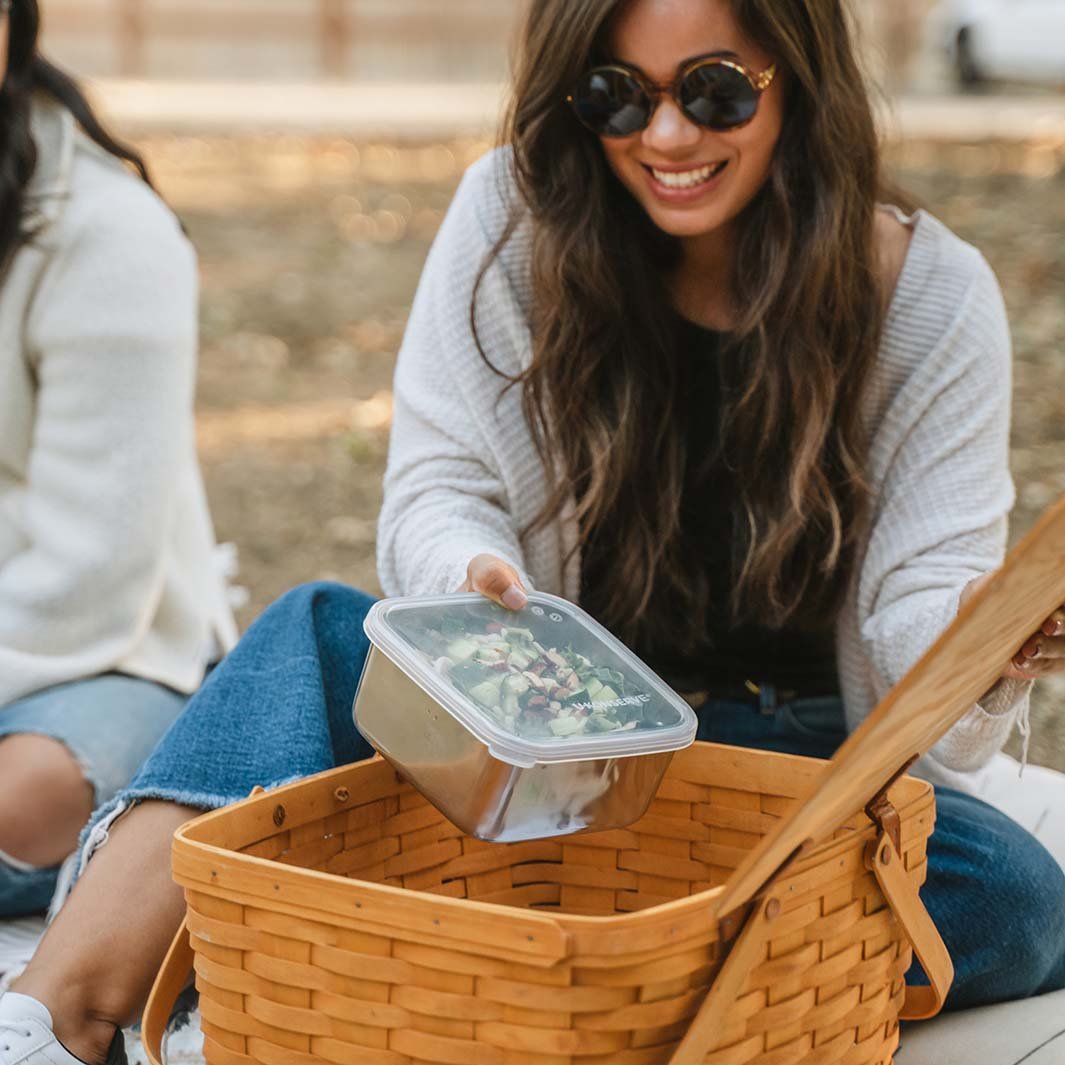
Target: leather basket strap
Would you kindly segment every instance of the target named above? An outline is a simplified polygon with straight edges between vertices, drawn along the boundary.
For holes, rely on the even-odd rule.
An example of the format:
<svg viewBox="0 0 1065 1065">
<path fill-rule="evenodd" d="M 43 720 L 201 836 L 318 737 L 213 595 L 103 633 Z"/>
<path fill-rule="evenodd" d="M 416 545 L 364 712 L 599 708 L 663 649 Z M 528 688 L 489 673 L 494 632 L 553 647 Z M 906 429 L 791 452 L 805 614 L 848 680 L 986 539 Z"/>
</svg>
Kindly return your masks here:
<svg viewBox="0 0 1065 1065">
<path fill-rule="evenodd" d="M 899 1016 L 905 1020 L 920 1020 L 932 1017 L 940 1012 L 953 981 L 954 969 L 949 953 L 933 921 L 920 899 L 918 892 L 905 868 L 904 862 L 889 835 L 881 829 L 877 842 L 866 849 L 865 866 L 872 870 L 893 914 L 905 933 L 930 982 L 930 986 L 907 986 L 905 1001 Z"/>
</svg>

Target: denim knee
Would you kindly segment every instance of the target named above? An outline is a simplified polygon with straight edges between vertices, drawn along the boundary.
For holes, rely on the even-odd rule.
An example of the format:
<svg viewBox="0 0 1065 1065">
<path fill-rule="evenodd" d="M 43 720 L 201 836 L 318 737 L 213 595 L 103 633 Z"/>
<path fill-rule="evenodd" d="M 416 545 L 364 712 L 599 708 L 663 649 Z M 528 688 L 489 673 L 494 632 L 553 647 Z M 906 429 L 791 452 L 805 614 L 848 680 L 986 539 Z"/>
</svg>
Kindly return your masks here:
<svg viewBox="0 0 1065 1065">
<path fill-rule="evenodd" d="M 1000 897 L 1005 920 L 1006 943 L 1011 957 L 1016 997 L 1029 997 L 1065 988 L 1065 873 L 1045 848 L 1025 830 L 1017 826 L 1009 860 L 999 862 L 981 874 L 990 891 Z"/>
<path fill-rule="evenodd" d="M 1065 874 L 1039 841 L 1004 815 L 974 797 L 946 789 L 937 789 L 937 826 L 929 845 L 929 875 L 922 894 L 955 962 L 955 981 L 947 1007 L 957 1009 L 1028 997 L 1065 987 Z"/>
<path fill-rule="evenodd" d="M 0 919 L 23 917 L 40 912 L 48 908 L 57 882 L 59 867 L 41 868 L 32 868 L 13 863 L 0 853 Z"/>
<path fill-rule="evenodd" d="M 282 595 L 266 609 L 263 616 L 281 612 L 300 611 L 326 606 L 333 610 L 350 612 L 354 616 L 364 616 L 375 602 L 374 597 L 354 587 L 333 580 L 318 580 L 297 585 Z"/>
</svg>

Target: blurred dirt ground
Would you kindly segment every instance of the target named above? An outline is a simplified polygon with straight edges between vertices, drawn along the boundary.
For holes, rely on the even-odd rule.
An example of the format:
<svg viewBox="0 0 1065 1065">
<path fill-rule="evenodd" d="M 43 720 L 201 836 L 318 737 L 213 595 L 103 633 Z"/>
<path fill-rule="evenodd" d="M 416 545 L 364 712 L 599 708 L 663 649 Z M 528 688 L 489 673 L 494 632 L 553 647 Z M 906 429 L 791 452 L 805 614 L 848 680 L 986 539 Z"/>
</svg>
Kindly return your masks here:
<svg viewBox="0 0 1065 1065">
<path fill-rule="evenodd" d="M 198 405 L 201 456 L 219 537 L 240 547 L 240 582 L 249 592 L 239 617 L 244 626 L 284 590 L 309 579 L 336 578 L 376 593 L 374 530 L 390 420 L 390 386 L 394 360 L 424 257 L 464 168 L 489 147 L 475 140 L 397 146 L 305 137 L 202 140 L 160 136 L 142 142 L 164 193 L 181 216 L 199 252 L 202 268 L 202 349 Z M 1065 142 L 962 144 L 910 143 L 890 149 L 892 177 L 926 207 L 983 250 L 1000 278 L 1009 308 L 1016 350 L 1012 464 L 1019 489 L 1012 534 L 1016 539 L 1065 485 Z M 1033 760 L 1065 769 L 1065 684 L 1045 684 L 1037 696 Z"/>
</svg>

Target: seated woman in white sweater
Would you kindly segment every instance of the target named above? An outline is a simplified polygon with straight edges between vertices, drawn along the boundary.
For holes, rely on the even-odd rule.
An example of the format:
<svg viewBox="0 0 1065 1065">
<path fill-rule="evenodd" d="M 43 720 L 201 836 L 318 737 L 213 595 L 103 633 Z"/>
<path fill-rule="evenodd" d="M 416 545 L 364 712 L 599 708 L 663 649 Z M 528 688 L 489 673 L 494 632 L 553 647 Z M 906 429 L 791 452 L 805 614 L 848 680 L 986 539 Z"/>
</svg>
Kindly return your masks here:
<svg viewBox="0 0 1065 1065">
<path fill-rule="evenodd" d="M 197 334 L 197 283 L 195 257 L 175 218 L 152 190 L 141 159 L 103 130 L 73 82 L 37 54 L 37 0 L 0 0 L 0 500 L 0 919 L 38 912 L 49 904 L 59 863 L 71 852 L 92 809 L 125 785 L 200 683 L 209 660 L 230 644 L 235 634 L 222 580 L 211 565 L 213 538 L 195 455 L 192 410 Z"/>
</svg>

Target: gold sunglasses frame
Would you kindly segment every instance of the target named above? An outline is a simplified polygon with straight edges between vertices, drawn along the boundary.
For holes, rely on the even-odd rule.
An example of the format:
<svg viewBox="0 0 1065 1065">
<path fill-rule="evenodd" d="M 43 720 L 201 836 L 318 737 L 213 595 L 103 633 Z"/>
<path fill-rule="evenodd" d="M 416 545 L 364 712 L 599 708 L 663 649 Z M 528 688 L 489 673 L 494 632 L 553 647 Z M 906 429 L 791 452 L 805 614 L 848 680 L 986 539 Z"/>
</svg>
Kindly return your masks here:
<svg viewBox="0 0 1065 1065">
<path fill-rule="evenodd" d="M 596 135 L 617 139 L 622 139 L 643 131 L 650 125 L 662 97 L 668 95 L 688 121 L 702 129 L 715 129 L 696 121 L 689 115 L 679 97 L 679 90 L 685 79 L 697 69 L 707 66 L 725 66 L 741 74 L 760 97 L 773 81 L 778 71 L 777 65 L 773 63 L 760 73 L 751 70 L 742 64 L 724 58 L 706 57 L 695 59 L 683 67 L 671 83 L 660 84 L 653 81 L 637 68 L 619 64 L 601 64 L 592 68 L 584 76 L 600 71 L 613 71 L 623 74 L 636 82 L 651 102 L 646 123 L 638 129 L 626 134 L 595 133 Z M 757 115 L 757 108 L 749 119 L 716 132 L 729 132 L 740 129 L 749 124 Z M 576 114 L 574 94 L 569 93 L 566 98 Z"/>
</svg>

